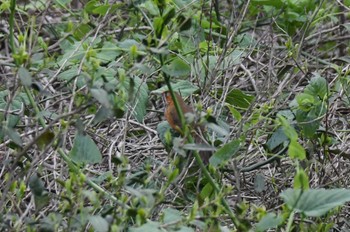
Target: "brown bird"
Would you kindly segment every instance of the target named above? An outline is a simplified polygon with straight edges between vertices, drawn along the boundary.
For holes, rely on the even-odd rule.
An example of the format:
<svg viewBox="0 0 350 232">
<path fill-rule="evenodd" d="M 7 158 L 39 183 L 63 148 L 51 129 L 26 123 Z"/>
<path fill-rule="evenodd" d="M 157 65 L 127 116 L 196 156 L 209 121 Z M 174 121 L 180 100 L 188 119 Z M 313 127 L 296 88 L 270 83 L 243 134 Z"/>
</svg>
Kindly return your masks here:
<svg viewBox="0 0 350 232">
<path fill-rule="evenodd" d="M 178 132 L 182 133 L 182 126 L 180 118 L 178 114 L 173 100 L 169 91 L 167 91 L 163 93 L 163 97 L 165 101 L 166 105 L 165 111 L 164 115 L 170 126 L 170 127 Z M 191 106 L 187 105 L 182 98 L 178 93 L 174 92 L 174 93 L 176 97 L 183 114 L 190 113 L 194 114 L 194 112 Z M 195 131 L 199 129 L 202 132 L 204 132 L 204 127 L 202 126 L 197 126 L 195 125 L 191 133 L 195 143 L 198 144 L 205 143 L 204 139 Z M 209 159 L 212 153 L 211 151 L 199 151 L 199 153 L 204 163 L 207 164 L 209 163 Z"/>
</svg>

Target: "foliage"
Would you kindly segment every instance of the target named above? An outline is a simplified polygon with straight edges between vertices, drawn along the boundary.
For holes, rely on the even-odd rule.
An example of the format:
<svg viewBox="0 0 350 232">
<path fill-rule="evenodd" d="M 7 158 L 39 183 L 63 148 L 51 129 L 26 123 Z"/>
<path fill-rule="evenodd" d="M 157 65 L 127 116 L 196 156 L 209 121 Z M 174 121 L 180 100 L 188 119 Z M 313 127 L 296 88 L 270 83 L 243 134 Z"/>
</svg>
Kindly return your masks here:
<svg viewBox="0 0 350 232">
<path fill-rule="evenodd" d="M 348 27 L 347 11 L 349 1 L 270 0 L 228 1 L 145 0 L 139 1 L 87 1 L 83 4 L 76 0 L 54 1 L 47 5 L 45 1 L 24 1 L 9 0 L 0 2 L 0 12 L 6 20 L 0 32 L 0 141 L 1 153 L 0 230 L 37 231 L 260 231 L 271 229 L 290 231 L 327 231 L 333 228 L 350 229 L 333 218 L 347 218 L 348 214 L 342 207 L 349 199 L 348 190 L 342 189 L 350 183 L 344 170 L 348 170 L 348 110 L 350 103 L 350 77 L 348 52 L 349 42 L 344 40 Z M 184 126 L 180 134 L 172 131 L 168 123 L 162 121 L 164 105 L 159 97 L 164 91 L 177 92 L 193 105 L 194 115 L 179 115 Z M 214 151 L 208 165 L 203 164 L 197 151 Z M 192 138 L 196 127 L 202 129 L 198 133 L 209 143 L 200 144 Z"/>
</svg>

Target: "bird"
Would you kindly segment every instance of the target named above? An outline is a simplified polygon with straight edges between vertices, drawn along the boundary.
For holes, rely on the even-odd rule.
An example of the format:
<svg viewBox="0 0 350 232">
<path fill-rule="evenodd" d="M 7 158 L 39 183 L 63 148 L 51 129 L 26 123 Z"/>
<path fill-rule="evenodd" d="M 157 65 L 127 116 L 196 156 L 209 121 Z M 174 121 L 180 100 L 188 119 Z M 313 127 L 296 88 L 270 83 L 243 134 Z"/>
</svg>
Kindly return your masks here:
<svg viewBox="0 0 350 232">
<path fill-rule="evenodd" d="M 172 97 L 170 92 L 168 91 L 167 91 L 163 93 L 163 96 L 166 106 L 164 113 L 165 118 L 169 124 L 171 128 L 178 132 L 182 135 L 182 130 L 183 126 L 180 118 L 175 106 L 175 104 Z M 194 139 L 195 144 L 207 143 L 206 142 L 203 137 L 197 132 L 199 129 L 202 134 L 205 130 L 205 129 L 203 125 L 196 125 L 194 124 L 192 129 L 191 134 Z M 180 108 L 181 108 L 182 112 L 185 116 L 189 114 L 194 114 L 194 110 L 193 109 L 190 105 L 186 104 L 182 97 L 176 92 L 174 92 L 176 98 Z M 208 164 L 212 153 L 211 151 L 205 151 L 201 150 L 203 151 L 199 151 L 199 155 L 200 155 L 204 164 Z"/>
</svg>

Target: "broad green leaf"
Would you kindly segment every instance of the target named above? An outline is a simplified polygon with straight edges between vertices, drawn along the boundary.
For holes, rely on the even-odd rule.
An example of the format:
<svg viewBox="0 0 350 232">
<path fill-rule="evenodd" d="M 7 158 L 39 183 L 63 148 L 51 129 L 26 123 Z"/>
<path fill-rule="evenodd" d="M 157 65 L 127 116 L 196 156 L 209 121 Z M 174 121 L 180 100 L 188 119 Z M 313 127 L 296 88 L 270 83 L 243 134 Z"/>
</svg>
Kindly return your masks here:
<svg viewBox="0 0 350 232">
<path fill-rule="evenodd" d="M 215 152 L 209 160 L 210 164 L 216 167 L 222 164 L 228 160 L 235 156 L 240 147 L 240 141 L 238 140 L 234 140 L 226 144 L 222 147 L 216 152 Z"/>
<path fill-rule="evenodd" d="M 76 138 L 75 136 L 73 147 L 69 154 L 74 161 L 79 164 L 91 164 L 100 163 L 102 159 L 102 156 L 97 146 L 94 141 L 93 141 L 89 135 L 85 135 L 82 133 L 77 133 Z"/>
<path fill-rule="evenodd" d="M 162 220 L 163 218 L 162 222 L 168 224 L 168 223 L 172 223 L 177 222 L 182 220 L 182 213 L 179 211 L 175 209 L 171 208 L 167 208 L 162 211 L 163 213 Z"/>
<path fill-rule="evenodd" d="M 96 215 L 92 215 L 88 217 L 88 219 L 94 229 L 94 231 L 99 232 L 108 232 L 109 230 L 109 224 L 102 216 Z"/>
<path fill-rule="evenodd" d="M 287 189 L 280 194 L 281 197 L 290 209 L 291 209 L 304 214 L 307 216 L 316 217 L 322 216 L 332 209 L 336 207 L 344 205 L 344 203 L 350 201 L 350 190 L 346 189 L 311 189 L 307 190 L 293 189 Z"/>
<path fill-rule="evenodd" d="M 163 144 L 167 144 L 166 141 L 165 135 L 167 131 L 171 129 L 171 128 L 168 122 L 167 121 L 163 121 L 161 122 L 157 125 L 157 129 L 156 129 L 158 133 L 158 136 Z"/>
<path fill-rule="evenodd" d="M 47 130 L 47 131 L 40 135 L 36 141 L 36 143 L 40 150 L 44 150 L 46 146 L 50 144 L 54 138 L 54 136 L 55 136 L 53 132 L 49 130 Z"/>
<path fill-rule="evenodd" d="M 213 193 L 213 189 L 214 190 L 212 185 L 209 183 L 207 183 L 202 189 L 200 193 L 201 200 L 202 198 L 203 200 L 208 197 L 211 197 L 209 196 Z"/>
<path fill-rule="evenodd" d="M 171 20 L 171 19 L 175 17 L 176 13 L 174 7 L 169 7 L 163 15 L 163 18 L 164 26 L 168 24 Z"/>
<path fill-rule="evenodd" d="M 72 67 L 68 69 L 67 70 L 62 72 L 57 76 L 58 80 L 72 81 L 73 78 L 77 77 L 78 73 L 78 67 L 74 67 L 76 66 Z"/>
<path fill-rule="evenodd" d="M 16 144 L 16 145 L 21 146 L 23 145 L 23 142 L 21 138 L 19 133 L 17 131 L 10 127 L 7 127 L 5 130 L 6 135 L 8 136 L 10 140 Z"/>
<path fill-rule="evenodd" d="M 27 87 L 31 86 L 32 82 L 32 77 L 30 73 L 26 68 L 22 67 L 20 67 L 18 71 L 19 78 L 21 81 L 22 85 Z"/>
<path fill-rule="evenodd" d="M 168 75 L 172 77 L 178 77 L 190 75 L 190 71 L 191 71 L 190 65 L 181 59 L 179 58 L 174 58 L 169 64 L 165 65 L 162 67 L 162 71 L 166 73 Z"/>
<path fill-rule="evenodd" d="M 283 223 L 284 219 L 283 220 L 283 216 L 274 214 L 275 213 L 267 213 L 256 225 L 256 231 L 265 231 L 271 228 L 275 228 Z"/>
<path fill-rule="evenodd" d="M 74 38 L 78 40 L 79 41 L 83 39 L 93 28 L 88 24 L 83 23 L 79 25 L 75 28 L 75 29 L 73 33 Z"/>
<path fill-rule="evenodd" d="M 121 53 L 120 49 L 115 45 L 117 44 L 107 41 L 105 42 L 104 42 L 103 46 L 100 51 L 96 54 L 96 58 L 98 58 L 103 63 L 109 62 L 115 60 L 117 56 L 119 56 Z"/>
<path fill-rule="evenodd" d="M 46 190 L 45 185 L 44 187 L 44 182 L 40 179 L 36 173 L 34 173 L 29 179 L 29 187 L 31 191 L 34 196 L 42 196 Z"/>
<path fill-rule="evenodd" d="M 242 118 L 242 116 L 239 111 L 235 109 L 235 107 L 229 104 L 226 104 L 226 105 L 229 109 L 233 117 L 239 122 Z"/>
<path fill-rule="evenodd" d="M 309 94 L 316 97 L 317 96 L 321 99 L 319 100 L 324 100 L 328 95 L 328 85 L 326 79 L 322 77 L 317 73 L 313 73 L 314 75 L 310 82 L 306 87 L 304 91 L 307 94 Z"/>
<path fill-rule="evenodd" d="M 298 167 L 296 175 L 294 177 L 294 189 L 301 189 L 305 190 L 309 189 L 309 179 L 307 175 L 303 169 Z"/>
<path fill-rule="evenodd" d="M 284 132 L 283 127 L 279 127 L 272 135 L 268 140 L 266 144 L 267 147 L 269 151 L 272 151 L 279 146 L 284 144 L 285 143 L 290 141 Z"/>
<path fill-rule="evenodd" d="M 315 113 L 315 108 L 309 112 L 301 111 L 302 110 L 297 110 L 296 115 L 296 119 L 298 123 L 298 124 L 302 129 L 304 133 L 304 135 L 308 138 L 312 138 L 315 134 L 320 125 L 320 120 L 323 118 L 318 117 Z"/>
<path fill-rule="evenodd" d="M 243 109 L 247 109 L 255 98 L 256 97 L 246 94 L 238 89 L 232 89 L 228 94 L 225 100 L 225 102 L 235 106 Z"/>
<path fill-rule="evenodd" d="M 182 97 L 186 97 L 189 96 L 199 89 L 198 88 L 198 87 L 193 85 L 190 81 L 186 80 L 181 80 L 173 84 L 171 84 L 173 91 L 180 93 Z M 168 91 L 168 87 L 167 86 L 163 86 L 163 87 L 158 89 L 154 91 L 151 92 L 157 94 L 162 94 L 163 92 Z"/>
<path fill-rule="evenodd" d="M 277 115 L 278 118 L 283 127 L 283 131 L 286 136 L 291 140 L 296 140 L 298 139 L 298 135 L 295 130 L 290 124 L 283 116 L 279 115 Z"/>
<path fill-rule="evenodd" d="M 148 221 L 148 222 L 139 227 L 135 228 L 134 226 L 134 228 L 130 228 L 129 231 L 132 232 L 144 232 L 148 231 L 157 232 L 164 232 L 163 228 L 162 230 L 161 228 L 161 224 L 158 222 Z"/>
<path fill-rule="evenodd" d="M 153 27 L 155 31 L 155 35 L 156 33 L 157 38 L 161 38 L 161 34 L 164 27 L 164 22 L 162 17 L 154 17 L 153 20 Z"/>
<path fill-rule="evenodd" d="M 306 153 L 304 148 L 295 140 L 291 140 L 291 141 L 288 148 L 288 153 L 289 157 L 293 159 L 295 158 L 299 160 L 304 160 L 306 157 Z"/>
<path fill-rule="evenodd" d="M 262 174 L 258 173 L 257 173 L 254 180 L 254 190 L 259 193 L 263 192 L 266 188 L 266 183 L 265 178 Z"/>
<path fill-rule="evenodd" d="M 37 211 L 41 209 L 49 204 L 50 200 L 48 193 L 45 188 L 44 183 L 37 175 L 38 174 L 33 174 L 29 179 L 29 186 L 34 198 L 35 207 Z"/>
<path fill-rule="evenodd" d="M 109 95 L 108 94 L 104 89 L 100 88 L 91 88 L 90 91 L 91 95 L 101 104 L 108 109 L 112 108 L 112 105 L 109 99 Z"/>
<path fill-rule="evenodd" d="M 297 102 L 300 109 L 307 112 L 308 111 L 310 111 L 312 107 L 313 107 L 315 103 L 315 99 L 313 95 L 308 94 L 304 93 L 301 93 L 296 96 L 296 98 Z"/>
</svg>

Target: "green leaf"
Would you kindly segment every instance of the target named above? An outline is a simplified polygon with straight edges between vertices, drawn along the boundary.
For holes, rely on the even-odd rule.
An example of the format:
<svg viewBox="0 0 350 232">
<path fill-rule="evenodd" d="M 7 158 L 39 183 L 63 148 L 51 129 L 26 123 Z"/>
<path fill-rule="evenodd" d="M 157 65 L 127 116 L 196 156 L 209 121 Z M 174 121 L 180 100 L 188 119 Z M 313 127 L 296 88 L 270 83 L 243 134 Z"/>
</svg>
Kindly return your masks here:
<svg viewBox="0 0 350 232">
<path fill-rule="evenodd" d="M 44 187 L 44 182 L 40 179 L 36 173 L 34 173 L 29 179 L 29 187 L 31 191 L 34 196 L 42 196 L 46 190 L 45 185 Z"/>
<path fill-rule="evenodd" d="M 267 147 L 270 152 L 271 152 L 276 148 L 281 145 L 282 145 L 287 142 L 289 142 L 289 140 L 285 133 L 284 132 L 283 127 L 279 127 L 272 135 L 268 140 L 266 144 Z"/>
<path fill-rule="evenodd" d="M 199 89 L 198 87 L 193 85 L 190 81 L 186 80 L 181 80 L 173 84 L 171 84 L 173 91 L 180 93 L 182 97 L 186 97 L 189 96 L 195 92 Z M 163 87 L 153 91 L 151 92 L 157 94 L 162 94 L 163 92 L 168 91 L 168 87 L 167 86 L 163 86 Z"/>
<path fill-rule="evenodd" d="M 319 100 L 324 100 L 328 95 L 328 85 L 326 79 L 322 77 L 317 73 L 313 73 L 314 75 L 310 82 L 306 87 L 304 91 L 307 95 L 308 94 L 315 96 L 317 96 L 321 99 Z"/>
<path fill-rule="evenodd" d="M 132 78 L 126 78 L 123 84 L 120 88 L 121 88 L 125 89 L 123 90 L 128 93 L 128 100 L 129 98 L 128 105 L 129 103 L 131 109 L 133 109 L 132 114 L 133 116 L 138 122 L 142 122 L 146 113 L 146 109 L 148 101 L 148 86 L 143 80 L 136 76 Z"/>
<path fill-rule="evenodd" d="M 57 76 L 58 80 L 60 80 L 71 81 L 73 78 L 77 77 L 78 73 L 78 67 L 74 67 L 76 66 L 72 67 L 63 72 L 62 72 Z"/>
<path fill-rule="evenodd" d="M 36 143 L 40 150 L 44 150 L 46 146 L 50 144 L 54 138 L 54 136 L 55 136 L 53 132 L 49 130 L 47 130 L 47 131 L 40 135 L 36 141 Z"/>
<path fill-rule="evenodd" d="M 100 103 L 105 107 L 108 109 L 111 109 L 112 107 L 112 105 L 109 99 L 109 95 L 108 94 L 104 89 L 100 88 L 91 88 L 90 91 L 91 95 Z"/>
<path fill-rule="evenodd" d="M 350 201 L 350 190 L 346 189 L 311 189 L 307 190 L 293 189 L 287 189 L 280 194 L 281 197 L 290 209 L 291 209 L 304 214 L 307 216 L 316 217 L 322 216 L 332 209 L 336 207 L 344 205 L 344 203 Z"/>
<path fill-rule="evenodd" d="M 20 135 L 17 131 L 10 127 L 7 127 L 5 130 L 6 135 L 8 136 L 11 141 L 12 141 L 17 145 L 21 147 L 22 147 L 23 143 L 22 139 L 21 139 Z"/>
<path fill-rule="evenodd" d="M 302 128 L 304 135 L 308 138 L 312 138 L 315 134 L 320 125 L 320 121 L 323 117 L 319 118 L 315 113 L 315 108 L 310 111 L 311 112 L 306 112 L 299 110 L 297 110 L 296 115 L 296 119 L 298 123 L 298 125 Z"/>
<path fill-rule="evenodd" d="M 78 25 L 75 29 L 73 33 L 74 38 L 78 40 L 79 41 L 83 39 L 93 28 L 90 28 L 92 27 L 88 24 L 83 24 L 85 23 Z"/>
<path fill-rule="evenodd" d="M 171 61 L 168 65 L 164 65 L 162 68 L 162 71 L 166 73 L 168 75 L 174 77 L 178 77 L 190 75 L 191 70 L 190 65 L 181 59 L 177 57 Z"/>
<path fill-rule="evenodd" d="M 129 232 L 143 232 L 147 231 L 158 232 L 164 232 L 163 228 L 162 230 L 161 228 L 161 224 L 158 222 L 148 221 L 148 222 L 139 227 L 135 228 L 134 226 L 134 228 L 130 228 Z"/>
<path fill-rule="evenodd" d="M 296 96 L 296 100 L 298 104 L 300 109 L 307 112 L 308 111 L 310 111 L 312 107 L 313 107 L 315 103 L 315 99 L 313 95 L 308 94 L 304 93 L 301 93 Z"/>
<path fill-rule="evenodd" d="M 50 200 L 48 193 L 45 188 L 44 183 L 37 175 L 35 172 L 29 179 L 29 186 L 34 198 L 35 207 L 37 211 L 41 209 L 49 204 Z"/>
<path fill-rule="evenodd" d="M 306 190 L 309 189 L 309 179 L 307 175 L 303 169 L 298 167 L 297 172 L 294 178 L 294 189 L 302 189 Z"/>
<path fill-rule="evenodd" d="M 100 60 L 101 60 L 102 63 L 105 63 L 113 61 L 118 57 L 121 53 L 120 49 L 115 45 L 117 44 L 107 41 L 105 42 L 104 42 L 103 46 L 100 51 L 96 54 L 96 58 Z"/>
<path fill-rule="evenodd" d="M 216 152 L 215 152 L 209 160 L 210 164 L 216 167 L 222 164 L 226 161 L 230 159 L 235 156 L 240 147 L 240 141 L 238 140 L 234 140 L 226 144 L 222 147 Z"/>
<path fill-rule="evenodd" d="M 169 7 L 171 8 L 168 8 L 166 12 L 163 14 L 163 18 L 164 26 L 167 25 L 176 14 L 174 7 Z"/>
<path fill-rule="evenodd" d="M 229 104 L 226 104 L 226 105 L 229 109 L 232 115 L 238 122 L 241 121 L 242 117 L 242 116 L 239 111 L 235 109 L 235 107 Z"/>
<path fill-rule="evenodd" d="M 278 118 L 283 127 L 283 131 L 286 136 L 291 140 L 295 140 L 294 141 L 298 139 L 298 135 L 295 130 L 290 124 L 283 116 L 279 115 L 277 115 Z"/>
<path fill-rule="evenodd" d="M 210 196 L 214 191 L 213 186 L 209 183 L 207 183 L 202 189 L 200 193 L 201 200 L 202 199 L 206 199 L 204 198 L 210 197 Z"/>
<path fill-rule="evenodd" d="M 247 109 L 255 98 L 254 96 L 248 95 L 238 89 L 232 89 L 228 94 L 225 100 L 225 102 L 235 106 L 243 109 Z"/>
<path fill-rule="evenodd" d="M 86 135 L 82 133 L 77 133 L 77 134 L 74 141 L 73 147 L 69 154 L 74 161 L 79 164 L 91 164 L 100 163 L 102 160 L 102 156 L 97 146 L 90 136 Z"/>
<path fill-rule="evenodd" d="M 161 17 L 154 17 L 153 22 L 153 27 L 155 31 L 155 33 L 157 38 L 161 38 L 161 34 L 163 30 L 164 24 L 163 18 Z"/>
<path fill-rule="evenodd" d="M 175 223 L 182 220 L 182 213 L 179 211 L 175 209 L 171 208 L 167 208 L 162 211 L 163 213 L 163 218 L 162 222 L 167 224 L 171 223 L 170 224 L 175 222 Z"/>
<path fill-rule="evenodd" d="M 260 232 L 261 231 L 265 231 L 271 228 L 275 228 L 283 223 L 284 219 L 283 220 L 283 216 L 274 214 L 275 213 L 267 213 L 256 225 L 256 231 Z"/>
<path fill-rule="evenodd" d="M 94 231 L 99 232 L 108 232 L 109 230 L 109 223 L 102 217 L 98 215 L 92 215 L 94 216 L 89 216 L 88 219 L 94 229 Z"/>
<path fill-rule="evenodd" d="M 30 73 L 26 68 L 22 67 L 20 67 L 18 71 L 19 78 L 21 81 L 22 85 L 27 87 L 31 86 L 32 82 L 32 77 Z"/>
<path fill-rule="evenodd" d="M 288 148 L 288 153 L 289 157 L 293 159 L 295 158 L 300 160 L 304 160 L 306 157 L 306 153 L 304 148 L 295 140 L 291 140 L 291 141 Z"/>
<path fill-rule="evenodd" d="M 254 190 L 259 193 L 264 192 L 262 191 L 266 190 L 266 183 L 265 178 L 262 174 L 258 173 L 259 174 L 256 174 L 254 181 Z"/>
</svg>

